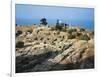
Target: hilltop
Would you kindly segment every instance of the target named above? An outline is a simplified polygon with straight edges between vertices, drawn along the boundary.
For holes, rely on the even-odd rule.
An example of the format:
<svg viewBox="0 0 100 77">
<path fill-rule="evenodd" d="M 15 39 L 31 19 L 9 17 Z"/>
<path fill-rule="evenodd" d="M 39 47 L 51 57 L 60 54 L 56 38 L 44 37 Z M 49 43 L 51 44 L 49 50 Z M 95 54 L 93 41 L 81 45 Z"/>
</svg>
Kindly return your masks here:
<svg viewBox="0 0 100 77">
<path fill-rule="evenodd" d="M 55 27 L 42 26 L 38 26 L 32 25 L 34 26 L 16 26 L 16 62 L 16 72 L 25 72 L 42 71 L 60 70 L 81 69 L 94 68 L 94 31 L 92 30 L 88 30 L 83 28 L 77 27 L 59 27 L 55 26 Z"/>
</svg>

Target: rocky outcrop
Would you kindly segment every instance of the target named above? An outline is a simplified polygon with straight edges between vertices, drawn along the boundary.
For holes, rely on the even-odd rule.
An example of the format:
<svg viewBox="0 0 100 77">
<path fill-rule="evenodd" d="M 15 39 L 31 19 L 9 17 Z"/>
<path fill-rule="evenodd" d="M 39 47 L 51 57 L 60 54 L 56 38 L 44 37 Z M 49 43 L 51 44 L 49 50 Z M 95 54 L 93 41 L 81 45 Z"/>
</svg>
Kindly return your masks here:
<svg viewBox="0 0 100 77">
<path fill-rule="evenodd" d="M 24 42 L 24 43 L 23 47 L 16 47 L 16 71 L 17 73 L 24 72 L 30 72 L 43 71 L 60 70 L 80 69 L 94 68 L 94 38 L 92 38 L 89 40 L 86 39 L 82 40 L 78 38 L 81 36 L 82 36 L 82 34 L 88 34 L 89 31 L 81 31 L 80 28 L 76 28 L 76 30 L 71 30 L 70 33 L 67 31 L 69 30 L 68 28 L 65 32 L 56 30 L 51 30 L 50 28 L 44 27 L 38 27 L 32 30 L 34 31 L 31 33 L 22 33 L 20 36 L 16 37 L 16 44 L 20 41 Z M 75 31 L 81 34 L 81 35 L 76 35 L 76 32 L 75 34 L 75 38 L 69 39 L 68 36 L 71 32 L 71 31 Z"/>
</svg>

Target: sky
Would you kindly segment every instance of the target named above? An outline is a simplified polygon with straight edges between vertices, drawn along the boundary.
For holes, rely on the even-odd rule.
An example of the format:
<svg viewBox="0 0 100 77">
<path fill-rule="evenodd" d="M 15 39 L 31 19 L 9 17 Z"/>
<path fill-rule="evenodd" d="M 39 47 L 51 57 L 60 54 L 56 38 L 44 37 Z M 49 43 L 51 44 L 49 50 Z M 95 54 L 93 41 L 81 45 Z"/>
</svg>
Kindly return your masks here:
<svg viewBox="0 0 100 77">
<path fill-rule="evenodd" d="M 69 7 L 49 6 L 34 5 L 22 4 L 16 4 L 16 8 L 15 6 L 16 12 L 15 11 L 16 15 L 16 24 L 38 24 L 40 23 L 40 19 L 44 17 L 47 19 L 48 24 L 55 24 L 57 20 L 57 19 L 61 20 L 65 23 L 69 23 L 75 25 L 83 25 L 87 26 L 91 25 L 91 27 L 94 27 L 94 9 L 92 8 L 83 8 Z"/>
</svg>

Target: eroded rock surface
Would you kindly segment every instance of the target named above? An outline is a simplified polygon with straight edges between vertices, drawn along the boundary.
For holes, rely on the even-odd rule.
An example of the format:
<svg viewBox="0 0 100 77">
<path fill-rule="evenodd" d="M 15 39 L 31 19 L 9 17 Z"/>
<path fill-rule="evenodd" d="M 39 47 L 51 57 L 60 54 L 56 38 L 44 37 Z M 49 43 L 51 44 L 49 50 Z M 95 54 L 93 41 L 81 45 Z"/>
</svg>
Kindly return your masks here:
<svg viewBox="0 0 100 77">
<path fill-rule="evenodd" d="M 94 68 L 94 38 L 92 38 L 89 40 L 81 40 L 78 38 L 82 35 L 77 36 L 77 37 L 72 39 L 68 39 L 68 32 L 59 31 L 55 30 L 53 32 L 50 28 L 44 27 L 39 27 L 34 28 L 32 33 L 25 33 L 25 32 L 17 37 L 16 38 L 16 44 L 19 40 L 20 41 L 24 42 L 24 46 L 19 48 L 17 46 L 16 49 L 16 71 L 17 73 L 24 72 L 28 72 L 43 71 L 60 70 L 80 69 L 93 68 Z M 85 34 L 89 32 L 81 32 L 78 28 L 77 30 L 81 35 L 82 33 Z"/>
</svg>

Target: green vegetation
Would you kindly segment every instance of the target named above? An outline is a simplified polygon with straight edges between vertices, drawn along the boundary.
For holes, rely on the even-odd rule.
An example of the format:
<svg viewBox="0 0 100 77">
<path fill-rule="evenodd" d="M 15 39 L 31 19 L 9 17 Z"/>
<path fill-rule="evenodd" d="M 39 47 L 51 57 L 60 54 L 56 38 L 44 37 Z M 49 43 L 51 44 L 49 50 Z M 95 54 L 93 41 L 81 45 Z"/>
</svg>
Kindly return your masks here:
<svg viewBox="0 0 100 77">
<path fill-rule="evenodd" d="M 60 25 L 56 25 L 55 28 L 57 30 L 62 31 L 63 27 Z"/>
<path fill-rule="evenodd" d="M 49 24 L 47 23 L 47 19 L 46 18 L 42 18 L 40 21 L 40 24 L 45 25 Z"/>
<path fill-rule="evenodd" d="M 30 35 L 33 31 L 31 30 L 27 30 L 28 33 L 29 31 Z"/>
<path fill-rule="evenodd" d="M 16 44 L 16 48 L 20 48 L 24 47 L 24 42 L 20 41 L 19 40 Z"/>
<path fill-rule="evenodd" d="M 68 39 L 74 39 L 74 38 L 82 40 L 86 40 L 86 41 L 90 40 L 90 37 L 92 35 L 93 36 L 94 31 L 93 33 L 92 31 L 90 36 L 88 34 L 87 36 L 86 30 L 84 28 L 80 28 L 80 32 L 79 32 L 74 28 L 72 28 L 67 30 L 68 34 Z M 86 34 L 84 34 L 85 32 Z"/>
<path fill-rule="evenodd" d="M 43 37 L 41 37 L 40 40 L 43 40 Z"/>
<path fill-rule="evenodd" d="M 81 40 L 86 40 L 86 41 L 90 40 L 90 36 L 89 38 L 87 34 L 84 35 L 82 35 L 78 38 Z"/>
<path fill-rule="evenodd" d="M 91 38 L 94 38 L 94 31 L 91 31 L 90 34 Z"/>
<path fill-rule="evenodd" d="M 83 34 L 79 32 L 77 32 L 77 37 L 78 37 Z"/>
<path fill-rule="evenodd" d="M 76 32 L 78 30 L 74 29 L 69 29 L 67 30 L 69 34 L 72 34 L 72 32 Z"/>
<path fill-rule="evenodd" d="M 82 32 L 86 30 L 84 28 L 80 28 L 80 32 Z"/>
<path fill-rule="evenodd" d="M 23 33 L 21 30 L 18 30 L 16 34 L 16 37 Z"/>
<path fill-rule="evenodd" d="M 37 36 L 36 38 L 35 36 L 34 40 L 38 40 Z"/>
<path fill-rule="evenodd" d="M 55 27 L 51 27 L 51 31 L 57 30 L 55 31 L 61 31 L 66 32 L 67 31 L 67 27 L 65 27 L 61 25 L 56 25 Z"/>
<path fill-rule="evenodd" d="M 21 32 L 23 31 L 19 30 L 17 32 L 19 35 L 23 33 Z"/>
<path fill-rule="evenodd" d="M 66 30 L 68 31 L 68 39 L 73 39 L 77 37 L 78 35 L 78 33 L 76 29 L 70 29 Z"/>
<path fill-rule="evenodd" d="M 72 34 L 68 34 L 68 39 L 74 39 L 76 36 Z"/>
</svg>

